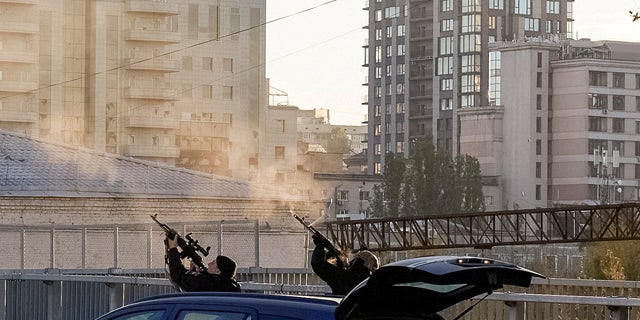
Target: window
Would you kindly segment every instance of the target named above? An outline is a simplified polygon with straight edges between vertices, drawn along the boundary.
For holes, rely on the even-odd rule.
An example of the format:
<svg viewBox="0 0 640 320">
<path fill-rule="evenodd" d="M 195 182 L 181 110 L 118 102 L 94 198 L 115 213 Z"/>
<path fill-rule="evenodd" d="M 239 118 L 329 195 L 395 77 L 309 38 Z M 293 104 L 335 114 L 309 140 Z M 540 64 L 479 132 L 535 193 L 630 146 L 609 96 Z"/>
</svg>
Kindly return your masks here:
<svg viewBox="0 0 640 320">
<path fill-rule="evenodd" d="M 281 119 L 277 119 L 276 122 L 276 132 L 285 132 L 285 120 Z"/>
<path fill-rule="evenodd" d="M 393 34 L 393 30 L 392 26 L 387 26 L 386 29 L 386 37 L 388 38 L 392 38 Z"/>
<path fill-rule="evenodd" d="M 607 131 L 607 127 L 606 122 L 607 118 L 603 117 L 599 117 L 591 116 L 589 118 L 589 131 L 594 132 L 605 132 Z"/>
<path fill-rule="evenodd" d="M 378 28 L 376 29 L 375 30 L 375 40 L 382 40 L 382 29 Z"/>
<path fill-rule="evenodd" d="M 542 153 L 541 154 L 542 146 L 542 141 L 540 139 L 536 139 L 536 155 L 541 155 Z"/>
<path fill-rule="evenodd" d="M 374 108 L 374 115 L 377 116 L 381 116 L 381 106 L 379 105 L 375 105 Z"/>
<path fill-rule="evenodd" d="M 546 13 L 551 14 L 560 14 L 560 3 L 559 1 L 555 1 L 547 0 L 546 3 Z"/>
<path fill-rule="evenodd" d="M 536 200 L 541 200 L 541 185 L 536 185 L 535 188 L 535 194 Z"/>
<path fill-rule="evenodd" d="M 542 127 L 542 121 L 541 117 L 536 117 L 536 131 L 537 133 L 541 133 L 542 131 L 541 125 Z"/>
<path fill-rule="evenodd" d="M 405 54 L 405 45 L 403 44 L 398 44 L 397 47 L 397 56 L 404 56 Z"/>
<path fill-rule="evenodd" d="M 374 95 L 376 98 L 380 98 L 382 95 L 382 90 L 380 86 L 376 86 L 374 89 Z"/>
<path fill-rule="evenodd" d="M 227 100 L 233 100 L 233 87 L 231 86 L 223 86 L 222 89 L 222 99 Z"/>
<path fill-rule="evenodd" d="M 625 96 L 615 95 L 614 95 L 612 99 L 612 108 L 613 110 L 624 111 L 625 109 Z"/>
<path fill-rule="evenodd" d="M 463 13 L 466 12 L 480 12 L 481 8 L 481 1 L 479 0 L 462 0 L 462 4 L 461 8 Z"/>
<path fill-rule="evenodd" d="M 232 72 L 234 71 L 233 64 L 233 59 L 231 58 L 223 58 L 222 61 L 223 71 L 226 72 Z"/>
<path fill-rule="evenodd" d="M 397 142 L 396 143 L 396 153 L 403 153 L 404 151 L 404 142 L 400 141 L 399 141 Z"/>
<path fill-rule="evenodd" d="M 376 10 L 374 14 L 374 17 L 375 21 L 381 21 L 382 19 L 382 10 Z"/>
<path fill-rule="evenodd" d="M 212 90 L 213 92 L 213 87 L 210 85 L 202 85 L 202 98 L 206 99 L 210 99 L 213 97 Z"/>
<path fill-rule="evenodd" d="M 393 65 L 389 64 L 387 65 L 386 66 L 386 76 L 391 76 L 392 74 L 392 66 Z"/>
<path fill-rule="evenodd" d="M 619 156 L 623 156 L 625 155 L 624 151 L 624 147 L 625 141 L 613 140 L 612 143 L 612 149 L 615 151 L 619 151 Z"/>
<path fill-rule="evenodd" d="M 392 47 L 391 45 L 387 45 L 386 48 L 385 53 L 386 57 L 391 57 L 393 53 L 392 51 Z"/>
<path fill-rule="evenodd" d="M 524 21 L 524 30 L 527 31 L 535 31 L 535 32 L 539 31 L 539 25 L 540 19 L 534 18 L 525 18 Z"/>
<path fill-rule="evenodd" d="M 448 91 L 453 90 L 453 79 L 449 78 L 444 78 L 442 79 L 441 80 L 441 85 L 440 90 L 443 91 Z"/>
<path fill-rule="evenodd" d="M 404 122 L 396 122 L 396 133 L 404 133 Z"/>
<path fill-rule="evenodd" d="M 461 92 L 465 93 L 474 92 L 480 92 L 480 75 L 478 74 L 470 74 L 466 75 L 463 75 L 459 78 L 461 78 Z"/>
<path fill-rule="evenodd" d="M 497 20 L 496 16 L 489 16 L 488 21 L 488 29 L 493 30 L 495 30 L 497 26 Z M 491 42 L 495 42 L 495 40 L 493 41 L 488 41 Z"/>
<path fill-rule="evenodd" d="M 536 87 L 538 88 L 542 88 L 542 74 L 541 72 L 537 72 L 536 75 Z"/>
<path fill-rule="evenodd" d="M 441 37 L 439 40 L 439 53 L 440 55 L 444 55 L 453 54 L 453 37 Z"/>
<path fill-rule="evenodd" d="M 537 54 L 537 67 L 540 68 L 542 67 L 542 54 L 543 53 L 539 52 Z"/>
<path fill-rule="evenodd" d="M 443 12 L 452 11 L 453 9 L 453 0 L 441 0 L 441 11 Z"/>
<path fill-rule="evenodd" d="M 462 55 L 460 59 L 461 59 L 461 72 L 464 73 L 476 72 L 480 72 L 480 55 Z"/>
<path fill-rule="evenodd" d="M 212 71 L 213 71 L 213 59 L 210 57 L 203 57 L 202 60 L 203 70 Z"/>
<path fill-rule="evenodd" d="M 589 101 L 588 102 L 588 107 L 591 109 L 608 109 L 608 97 L 607 95 L 597 94 L 589 94 L 588 97 Z"/>
<path fill-rule="evenodd" d="M 594 71 L 589 71 L 589 85 L 594 86 L 607 86 L 607 74 L 606 72 Z"/>
<path fill-rule="evenodd" d="M 382 75 L 382 71 L 381 67 L 375 67 L 375 75 L 374 75 L 376 79 L 380 79 Z"/>
<path fill-rule="evenodd" d="M 397 63 L 396 74 L 399 75 L 404 75 L 405 73 L 405 64 L 403 63 L 399 63 L 398 65 Z"/>
<path fill-rule="evenodd" d="M 625 88 L 625 74 L 623 73 L 613 73 L 613 87 L 616 88 Z"/>
<path fill-rule="evenodd" d="M 397 36 L 400 37 L 405 36 L 406 32 L 406 29 L 404 24 L 397 26 Z"/>
<path fill-rule="evenodd" d="M 613 118 L 612 121 L 612 132 L 617 133 L 624 133 L 624 119 L 622 118 Z"/>
<path fill-rule="evenodd" d="M 461 33 L 477 32 L 481 32 L 481 16 L 479 15 L 464 15 L 461 19 Z"/>
<path fill-rule="evenodd" d="M 218 320 L 223 319 L 232 320 L 251 319 L 251 315 L 243 313 L 237 312 L 218 311 L 200 310 L 185 310 L 181 311 L 177 319 L 182 320 Z M 281 183 L 285 181 L 278 181 L 278 175 L 276 175 L 276 182 Z M 159 318 L 152 318 L 140 318 L 143 319 L 160 319 Z"/>
<path fill-rule="evenodd" d="M 453 74 L 453 58 L 454 57 L 451 56 L 447 57 L 441 57 L 437 59 L 437 75 L 448 75 Z"/>
<path fill-rule="evenodd" d="M 494 9 L 503 10 L 504 8 L 504 0 L 489 0 L 489 9 Z"/>
<path fill-rule="evenodd" d="M 452 110 L 453 108 L 453 103 L 452 98 L 442 98 L 444 99 L 440 99 L 440 110 Z"/>
<path fill-rule="evenodd" d="M 515 0 L 514 11 L 515 14 L 530 15 L 531 13 L 531 0 Z"/>
<path fill-rule="evenodd" d="M 396 6 L 392 6 L 394 7 L 389 7 L 385 8 L 385 18 L 396 18 L 400 16 L 400 7 Z"/>
<path fill-rule="evenodd" d="M 396 94 L 404 94 L 404 83 L 398 83 L 396 86 Z"/>
<path fill-rule="evenodd" d="M 640 89 L 640 74 L 636 74 L 635 76 L 636 82 L 635 88 L 638 89 Z"/>
<path fill-rule="evenodd" d="M 379 136 L 381 133 L 381 124 L 376 124 L 374 128 L 374 134 L 375 136 Z"/>
<path fill-rule="evenodd" d="M 479 34 L 466 34 L 464 35 L 460 35 L 460 53 L 471 52 L 480 52 L 482 47 L 481 44 L 481 35 Z"/>
<path fill-rule="evenodd" d="M 379 46 L 375 46 L 375 61 L 376 63 L 380 63 L 382 60 L 382 47 L 378 45 Z"/>
<path fill-rule="evenodd" d="M 279 160 L 283 160 L 285 157 L 285 147 L 283 146 L 275 146 L 275 159 Z"/>
<path fill-rule="evenodd" d="M 376 143 L 374 146 L 374 155 L 380 155 L 381 153 L 381 147 L 380 143 Z"/>
<path fill-rule="evenodd" d="M 490 104 L 501 105 L 501 51 L 490 51 L 489 54 L 489 100 Z"/>
<path fill-rule="evenodd" d="M 536 178 L 542 178 L 542 166 L 541 162 L 536 162 Z"/>
<path fill-rule="evenodd" d="M 640 111 L 640 96 L 636 96 L 635 98 L 636 102 L 636 111 Z"/>
<path fill-rule="evenodd" d="M 441 31 L 444 32 L 449 31 L 453 31 L 453 19 L 443 19 L 441 22 Z"/>
<path fill-rule="evenodd" d="M 374 174 L 381 174 L 381 163 L 379 162 L 375 162 L 374 165 Z"/>
<path fill-rule="evenodd" d="M 635 156 L 640 156 L 640 141 L 635 141 Z"/>
<path fill-rule="evenodd" d="M 115 320 L 128 320 L 149 319 L 158 319 L 162 318 L 164 313 L 165 313 L 165 310 L 147 310 L 143 311 L 140 311 L 126 314 L 112 319 Z"/>
<path fill-rule="evenodd" d="M 542 110 L 542 95 L 538 94 L 536 96 L 536 109 L 538 110 Z"/>
<path fill-rule="evenodd" d="M 403 102 L 400 102 L 396 104 L 396 112 L 397 114 L 401 114 L 405 113 L 405 106 Z"/>
<path fill-rule="evenodd" d="M 460 107 L 463 108 L 467 108 L 476 106 L 476 103 L 480 101 L 480 99 L 478 95 L 476 95 L 464 94 L 460 96 Z"/>
</svg>

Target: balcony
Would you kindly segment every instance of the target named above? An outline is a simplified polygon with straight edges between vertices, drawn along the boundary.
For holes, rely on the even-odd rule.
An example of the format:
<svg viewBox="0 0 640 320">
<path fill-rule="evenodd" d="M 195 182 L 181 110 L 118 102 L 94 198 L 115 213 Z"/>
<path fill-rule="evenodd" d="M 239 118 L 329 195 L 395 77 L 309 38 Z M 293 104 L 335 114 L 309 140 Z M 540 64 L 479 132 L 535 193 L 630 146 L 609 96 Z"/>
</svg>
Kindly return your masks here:
<svg viewBox="0 0 640 320">
<path fill-rule="evenodd" d="M 171 88 L 165 87 L 131 87 L 123 89 L 125 90 L 124 94 L 126 98 L 135 99 L 142 99 L 165 100 L 179 100 L 179 94 L 178 89 Z"/>
<path fill-rule="evenodd" d="M 165 43 L 179 43 L 181 40 L 181 34 L 176 31 L 150 30 L 140 29 L 130 29 L 126 31 L 125 39 L 129 41 L 143 41 Z"/>
<path fill-rule="evenodd" d="M 25 80 L 26 81 L 4 80 L 0 80 L 0 91 L 7 92 L 22 92 L 22 93 L 31 91 L 36 90 L 38 86 L 37 82 Z"/>
<path fill-rule="evenodd" d="M 32 34 L 36 34 L 38 30 L 38 24 L 29 22 L 21 22 L 11 21 L 7 19 L 0 18 L 0 32 L 9 33 L 17 33 Z"/>
<path fill-rule="evenodd" d="M 134 59 L 130 58 L 125 60 L 126 69 L 131 70 L 151 70 L 169 72 L 176 72 L 180 70 L 180 64 L 177 60 L 169 59 L 165 57 L 156 57 L 158 58 L 138 59 Z"/>
<path fill-rule="evenodd" d="M 168 116 L 170 117 L 162 116 L 138 115 L 133 115 L 126 117 L 125 122 L 127 127 L 150 128 L 156 128 L 175 129 L 179 128 L 179 120 L 177 116 Z"/>
<path fill-rule="evenodd" d="M 172 1 L 168 0 L 164 1 L 150 0 L 127 0 L 126 5 L 126 10 L 130 12 L 137 12 L 154 13 L 168 15 L 176 15 L 180 14 L 180 5 L 179 1 Z"/>
<path fill-rule="evenodd" d="M 33 5 L 37 3 L 37 0 L 0 0 L 0 4 L 20 4 L 29 5 Z"/>
<path fill-rule="evenodd" d="M 38 53 L 29 51 L 16 51 L 0 50 L 0 62 L 25 63 L 36 63 L 38 60 Z"/>
<path fill-rule="evenodd" d="M 141 145 L 124 145 L 123 148 L 124 155 L 128 156 L 137 157 L 157 157 L 174 158 L 178 158 L 180 151 L 178 147 L 172 146 L 163 146 Z"/>
<path fill-rule="evenodd" d="M 38 112 L 22 111 L 0 110 L 0 119 L 5 122 L 11 122 L 32 123 L 36 123 L 39 118 Z"/>
</svg>

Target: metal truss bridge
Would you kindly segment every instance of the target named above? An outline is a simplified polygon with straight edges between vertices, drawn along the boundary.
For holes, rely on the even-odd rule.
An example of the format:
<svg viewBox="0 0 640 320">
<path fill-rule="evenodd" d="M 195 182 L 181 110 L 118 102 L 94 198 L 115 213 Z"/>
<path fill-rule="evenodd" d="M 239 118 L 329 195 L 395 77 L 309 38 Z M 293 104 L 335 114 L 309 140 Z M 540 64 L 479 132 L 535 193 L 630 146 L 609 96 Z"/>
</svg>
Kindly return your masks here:
<svg viewBox="0 0 640 320">
<path fill-rule="evenodd" d="M 522 210 L 484 212 L 462 214 L 372 219 L 326 222 L 327 234 L 334 244 L 344 249 L 365 247 L 373 251 L 401 251 L 423 249 L 454 248 L 489 248 L 497 246 L 566 243 L 623 240 L 640 240 L 640 203 L 622 203 L 618 204 L 549 208 Z"/>
</svg>

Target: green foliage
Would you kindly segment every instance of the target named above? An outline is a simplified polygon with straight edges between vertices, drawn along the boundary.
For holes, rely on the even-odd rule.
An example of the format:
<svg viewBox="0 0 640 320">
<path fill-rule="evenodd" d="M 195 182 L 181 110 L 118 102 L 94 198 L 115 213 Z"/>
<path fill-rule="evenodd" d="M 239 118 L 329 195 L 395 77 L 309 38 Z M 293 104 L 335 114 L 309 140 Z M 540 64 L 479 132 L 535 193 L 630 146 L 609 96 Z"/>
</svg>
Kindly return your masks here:
<svg viewBox="0 0 640 320">
<path fill-rule="evenodd" d="M 633 241 L 622 241 L 593 243 L 586 247 L 584 258 L 584 272 L 586 277 L 595 279 L 612 280 L 627 280 L 636 281 L 640 280 L 640 267 L 637 262 L 638 257 L 640 254 L 640 241 L 635 240 Z"/>
<path fill-rule="evenodd" d="M 370 204 L 371 211 L 370 216 L 373 217 L 383 217 L 385 211 L 384 204 L 384 199 L 382 186 L 376 184 L 373 188 L 373 197 L 369 200 Z"/>
<path fill-rule="evenodd" d="M 375 187 L 372 203 L 372 207 L 375 212 L 375 216 L 386 216 L 391 217 L 448 213 L 471 212 L 484 210 L 480 168 L 479 161 L 475 158 L 467 155 L 459 156 L 452 160 L 447 151 L 437 151 L 429 138 L 419 138 L 412 147 L 412 153 L 409 160 L 404 160 L 402 156 L 390 153 L 386 157 L 383 185 L 377 194 Z"/>
<path fill-rule="evenodd" d="M 327 148 L 327 152 L 331 153 L 335 153 L 344 154 L 349 152 L 350 144 L 349 140 L 345 132 L 338 128 L 333 128 L 326 147 Z"/>
</svg>

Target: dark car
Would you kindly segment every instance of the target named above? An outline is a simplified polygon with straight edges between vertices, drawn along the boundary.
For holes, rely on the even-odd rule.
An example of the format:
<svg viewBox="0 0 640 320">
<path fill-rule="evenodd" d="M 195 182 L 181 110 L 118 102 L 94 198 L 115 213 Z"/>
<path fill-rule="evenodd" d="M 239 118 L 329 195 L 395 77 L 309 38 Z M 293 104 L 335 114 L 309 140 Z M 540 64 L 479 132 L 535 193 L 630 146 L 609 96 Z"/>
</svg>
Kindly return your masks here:
<svg viewBox="0 0 640 320">
<path fill-rule="evenodd" d="M 529 287 L 532 277 L 544 277 L 537 273 L 509 263 L 491 259 L 463 256 L 432 256 L 398 261 L 381 267 L 342 299 L 322 297 L 307 297 L 250 293 L 178 293 L 147 298 L 122 307 L 102 316 L 98 320 L 230 320 L 322 319 L 341 320 L 366 319 L 443 319 L 436 313 L 457 303 L 482 294 L 488 295 L 505 285 Z"/>
</svg>

